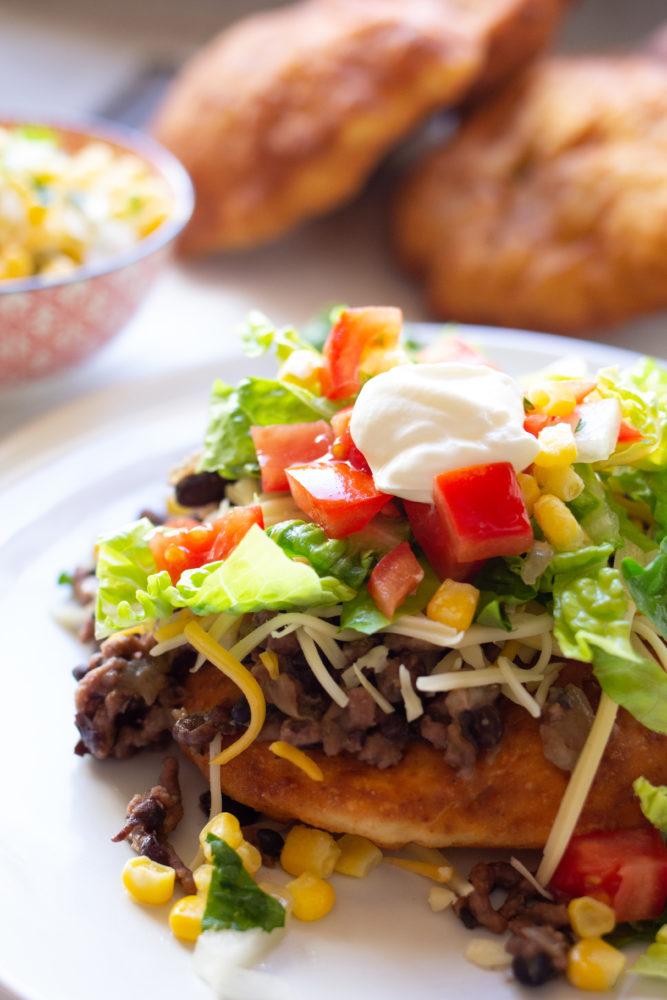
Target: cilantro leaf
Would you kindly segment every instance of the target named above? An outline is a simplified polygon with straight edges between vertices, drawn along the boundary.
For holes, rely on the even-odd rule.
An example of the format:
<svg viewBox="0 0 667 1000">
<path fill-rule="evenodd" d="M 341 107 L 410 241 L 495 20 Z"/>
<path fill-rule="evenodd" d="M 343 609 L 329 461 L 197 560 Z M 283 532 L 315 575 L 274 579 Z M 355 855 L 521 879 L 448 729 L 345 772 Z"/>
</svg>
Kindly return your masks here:
<svg viewBox="0 0 667 1000">
<path fill-rule="evenodd" d="M 211 929 L 222 930 L 230 928 L 243 931 L 258 926 L 268 933 L 275 928 L 285 926 L 285 910 L 279 902 L 260 889 L 244 868 L 240 857 L 226 842 L 209 832 L 206 840 L 211 846 L 213 868 L 202 925 L 203 930 Z"/>
</svg>

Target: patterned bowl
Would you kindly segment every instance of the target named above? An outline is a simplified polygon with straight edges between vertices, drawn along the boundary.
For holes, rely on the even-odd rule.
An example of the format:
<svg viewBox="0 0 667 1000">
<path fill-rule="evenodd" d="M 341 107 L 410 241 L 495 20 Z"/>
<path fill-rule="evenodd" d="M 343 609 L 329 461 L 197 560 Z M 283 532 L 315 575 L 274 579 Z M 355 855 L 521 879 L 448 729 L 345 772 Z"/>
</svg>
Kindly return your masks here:
<svg viewBox="0 0 667 1000">
<path fill-rule="evenodd" d="M 77 148 L 90 140 L 101 140 L 120 152 L 130 152 L 140 157 L 167 182 L 173 197 L 171 214 L 154 231 L 128 248 L 93 264 L 81 266 L 66 276 L 46 281 L 41 277 L 0 280 L 0 383 L 41 377 L 77 363 L 103 346 L 120 331 L 137 308 L 154 278 L 169 256 L 173 242 L 190 218 L 194 201 L 192 185 L 186 171 L 174 156 L 149 137 L 111 122 L 92 120 L 74 125 L 44 122 L 63 138 L 66 147 Z M 4 119 L 3 125 L 22 124 Z"/>
</svg>

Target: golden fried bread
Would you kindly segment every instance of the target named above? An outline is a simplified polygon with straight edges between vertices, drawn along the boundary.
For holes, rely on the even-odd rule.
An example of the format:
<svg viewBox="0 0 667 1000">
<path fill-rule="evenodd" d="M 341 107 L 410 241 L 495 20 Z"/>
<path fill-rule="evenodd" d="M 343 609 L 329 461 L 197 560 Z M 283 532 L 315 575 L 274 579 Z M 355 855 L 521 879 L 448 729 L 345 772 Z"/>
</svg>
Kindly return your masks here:
<svg viewBox="0 0 667 1000">
<path fill-rule="evenodd" d="M 447 319 L 575 334 L 610 325 L 667 306 L 667 65 L 645 56 L 556 58 L 543 61 L 470 116 L 452 142 L 428 154 L 407 179 L 397 199 L 393 232 L 397 253 L 406 267 L 422 276 L 433 315 Z"/>
<path fill-rule="evenodd" d="M 324 780 L 316 783 L 290 762 L 273 756 L 266 743 L 256 742 L 220 770 L 223 792 L 277 819 L 294 819 L 335 832 L 350 832 L 365 836 L 382 846 L 394 848 L 413 841 L 428 846 L 464 846 L 534 848 L 544 846 L 570 775 L 544 759 L 538 721 L 517 705 L 503 699 L 505 731 L 498 752 L 490 759 L 479 758 L 473 776 L 467 779 L 444 762 L 443 753 L 423 741 L 413 742 L 398 765 L 380 770 L 346 754 L 329 758 L 320 750 L 307 751 L 323 770 Z M 667 760 L 667 738 L 643 727 L 622 709 L 579 824 L 577 832 L 637 826 L 644 821 L 631 788 L 632 781 L 642 774 L 655 783 L 663 782 Z M 188 678 L 185 709 L 188 713 L 206 711 L 217 704 L 234 702 L 239 691 L 210 664 Z M 182 748 L 208 777 L 208 753 L 198 754 Z M 593 700 L 597 684 L 588 677 L 583 683 Z"/>
<path fill-rule="evenodd" d="M 245 248 L 274 238 L 301 221 L 338 206 L 356 194 L 386 151 L 432 110 L 457 104 L 479 79 L 492 83 L 515 67 L 544 42 L 566 0 L 415 0 L 366 0 L 303 0 L 297 3 L 245 19 L 219 35 L 187 64 L 167 95 L 154 124 L 155 135 L 183 161 L 196 189 L 196 207 L 180 244 L 185 253 Z"/>
</svg>

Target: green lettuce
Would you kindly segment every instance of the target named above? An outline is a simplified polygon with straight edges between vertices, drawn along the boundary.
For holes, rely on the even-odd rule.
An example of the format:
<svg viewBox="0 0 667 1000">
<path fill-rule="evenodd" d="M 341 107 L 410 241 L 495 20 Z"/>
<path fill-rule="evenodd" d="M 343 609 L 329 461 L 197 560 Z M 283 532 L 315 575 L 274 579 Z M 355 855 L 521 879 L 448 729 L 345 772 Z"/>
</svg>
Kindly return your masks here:
<svg viewBox="0 0 667 1000">
<path fill-rule="evenodd" d="M 339 407 L 299 386 L 277 380 L 250 377 L 242 380 L 235 388 L 217 379 L 213 386 L 203 452 L 200 464 L 200 471 L 216 471 L 225 478 L 236 479 L 246 476 L 259 476 L 259 467 L 250 429 L 252 425 L 267 426 L 273 424 L 284 424 L 308 422 L 323 418 L 329 420 Z"/>
<path fill-rule="evenodd" d="M 216 930 L 235 929 L 241 931 L 259 927 L 268 932 L 285 925 L 285 910 L 277 900 L 263 891 L 245 869 L 239 855 L 225 841 L 209 832 L 206 839 L 210 846 L 212 858 L 212 871 L 202 923 L 202 930 Z"/>
<path fill-rule="evenodd" d="M 127 575 L 123 561 L 118 579 L 111 571 L 101 580 L 98 604 L 100 612 L 97 623 L 97 634 L 100 638 L 122 628 L 170 615 L 176 608 L 189 607 L 199 616 L 223 612 L 238 614 L 260 610 L 288 610 L 293 608 L 332 604 L 354 597 L 355 590 L 333 576 L 320 577 L 312 567 L 292 560 L 257 525 L 253 525 L 225 562 L 215 562 L 184 572 L 177 584 L 173 584 L 167 571 L 155 572 L 140 580 L 141 573 Z"/>
<path fill-rule="evenodd" d="M 567 505 L 586 533 L 594 544 L 611 543 L 618 547 L 621 543 L 619 518 L 609 501 L 609 494 L 598 475 L 589 464 L 578 463 L 573 467 L 584 483 L 584 489 L 575 499 L 568 501 Z"/>
<path fill-rule="evenodd" d="M 634 964 L 629 967 L 628 971 L 659 978 L 667 979 L 667 943 L 655 942 L 649 946 L 646 952 L 638 958 Z"/>
<path fill-rule="evenodd" d="M 640 802 L 640 806 L 643 814 L 662 834 L 667 833 L 667 786 L 656 786 L 642 776 L 633 781 L 633 789 Z"/>
<path fill-rule="evenodd" d="M 332 539 L 316 524 L 299 520 L 290 520 L 272 526 L 266 529 L 266 533 L 291 558 L 306 557 L 319 574 L 329 574 L 344 582 L 356 590 L 361 587 L 369 574 L 376 556 L 372 550 L 356 551 L 346 539 Z"/>
<path fill-rule="evenodd" d="M 365 587 L 353 597 L 343 603 L 340 621 L 341 628 L 351 628 L 366 634 L 372 634 L 392 623 L 379 609 Z M 440 580 L 424 558 L 418 559 L 425 575 L 413 595 L 409 595 L 397 611 L 393 620 L 401 616 L 415 614 L 424 609 L 439 586 Z"/>
<path fill-rule="evenodd" d="M 667 538 L 663 538 L 658 552 L 654 559 L 644 568 L 635 559 L 627 558 L 622 561 L 622 570 L 627 586 L 638 609 L 650 619 L 663 638 L 667 639 L 667 602 L 665 598 L 667 591 Z"/>
<path fill-rule="evenodd" d="M 244 353 L 251 358 L 262 355 L 273 349 L 279 364 L 287 360 L 295 350 L 309 350 L 316 354 L 311 344 L 302 338 L 297 331 L 289 327 L 277 328 L 264 314 L 257 310 L 253 310 L 249 314 L 241 331 L 241 337 Z"/>
<path fill-rule="evenodd" d="M 635 655 L 633 659 L 612 654 L 602 648 L 596 648 L 593 655 L 594 673 L 602 688 L 611 699 L 629 712 L 645 727 L 660 733 L 667 733 L 667 674 L 653 658 Z"/>
<path fill-rule="evenodd" d="M 146 517 L 122 528 L 112 535 L 103 536 L 98 540 L 96 573 L 99 583 L 97 592 L 95 613 L 97 638 L 102 638 L 114 631 L 130 627 L 145 618 L 144 608 L 136 593 L 145 590 L 151 576 L 156 573 L 156 567 L 149 544 L 149 539 L 156 529 Z"/>
<path fill-rule="evenodd" d="M 602 369 L 598 374 L 598 392 L 605 398 L 616 398 L 620 404 L 622 416 L 642 434 L 643 440 L 620 445 L 607 462 L 600 465 L 631 464 L 652 468 L 664 467 L 667 462 L 667 372 L 652 359 L 646 357 L 633 369 L 620 373 L 617 367 Z"/>
<path fill-rule="evenodd" d="M 474 585 L 480 592 L 475 621 L 480 624 L 492 627 L 501 627 L 511 631 L 511 625 L 506 608 L 524 604 L 537 597 L 539 590 L 539 583 L 527 584 L 520 575 L 525 561 L 522 557 L 508 557 L 488 559 L 474 581 Z"/>
</svg>

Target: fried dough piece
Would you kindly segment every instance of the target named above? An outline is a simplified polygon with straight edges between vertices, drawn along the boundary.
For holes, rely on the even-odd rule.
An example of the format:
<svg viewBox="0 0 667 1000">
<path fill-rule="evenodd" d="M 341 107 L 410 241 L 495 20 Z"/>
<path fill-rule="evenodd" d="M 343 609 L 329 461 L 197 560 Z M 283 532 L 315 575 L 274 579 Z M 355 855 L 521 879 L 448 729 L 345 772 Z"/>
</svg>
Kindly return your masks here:
<svg viewBox="0 0 667 1000">
<path fill-rule="evenodd" d="M 432 109 L 453 106 L 480 78 L 491 84 L 522 62 L 546 40 L 566 0 L 365 0 L 302 0 L 298 3 L 244 19 L 218 36 L 188 63 L 167 95 L 153 126 L 154 135 L 180 158 L 191 175 L 196 191 L 196 209 L 181 241 L 181 251 L 192 254 L 248 247 L 274 238 L 301 221 L 340 205 L 356 194 L 386 151 Z"/>
<path fill-rule="evenodd" d="M 404 184 L 397 201 L 394 224 L 395 247 L 404 265 L 422 276 L 434 316 L 447 319 L 574 334 L 600 329 L 667 306 L 667 65 L 646 56 L 552 58 L 535 65 L 521 81 L 511 84 L 495 99 L 470 116 L 451 143 L 428 154 Z"/>
<path fill-rule="evenodd" d="M 256 742 L 220 770 L 222 790 L 230 796 L 277 819 L 295 819 L 336 833 L 348 832 L 366 836 L 380 846 L 395 848 L 412 841 L 431 847 L 460 846 L 535 848 L 544 846 L 570 775 L 544 759 L 538 721 L 517 705 L 503 699 L 505 733 L 494 759 L 479 759 L 473 777 L 466 779 L 444 762 L 443 753 L 422 741 L 413 742 L 400 764 L 380 771 L 350 755 L 328 757 L 320 750 L 307 751 L 323 770 L 324 781 L 314 782 L 292 764 L 271 754 L 266 743 Z M 644 728 L 622 709 L 577 829 L 581 832 L 637 826 L 645 822 L 631 788 L 632 781 L 642 774 L 655 783 L 662 782 L 667 764 L 667 738 Z M 239 691 L 216 670 L 208 665 L 187 680 L 186 712 L 206 711 L 218 703 L 233 703 Z M 196 754 L 183 748 L 207 777 L 208 754 Z M 589 678 L 584 682 L 588 694 L 600 694 L 596 683 Z"/>
</svg>

